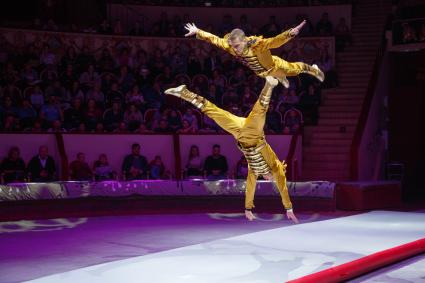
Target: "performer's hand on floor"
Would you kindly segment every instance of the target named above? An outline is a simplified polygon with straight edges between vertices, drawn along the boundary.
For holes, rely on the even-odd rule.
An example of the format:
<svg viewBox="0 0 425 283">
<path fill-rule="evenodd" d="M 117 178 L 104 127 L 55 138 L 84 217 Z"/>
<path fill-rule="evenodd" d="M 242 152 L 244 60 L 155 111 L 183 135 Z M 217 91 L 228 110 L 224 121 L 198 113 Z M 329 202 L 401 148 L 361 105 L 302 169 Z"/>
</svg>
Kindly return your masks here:
<svg viewBox="0 0 425 283">
<path fill-rule="evenodd" d="M 248 220 L 251 221 L 255 220 L 257 218 L 253 215 L 252 211 L 246 210 L 245 211 L 245 215 Z"/>
<path fill-rule="evenodd" d="M 300 24 L 291 30 L 291 35 L 294 36 L 298 35 L 302 27 L 306 24 L 306 20 L 303 20 Z"/>
<path fill-rule="evenodd" d="M 299 222 L 299 221 L 292 210 L 288 210 L 286 213 L 288 219 L 292 220 L 294 223 L 298 224 Z"/>
<path fill-rule="evenodd" d="M 189 32 L 185 34 L 185 37 L 191 36 L 196 34 L 199 29 L 198 29 L 194 23 L 188 23 L 185 25 L 185 29 Z"/>
</svg>

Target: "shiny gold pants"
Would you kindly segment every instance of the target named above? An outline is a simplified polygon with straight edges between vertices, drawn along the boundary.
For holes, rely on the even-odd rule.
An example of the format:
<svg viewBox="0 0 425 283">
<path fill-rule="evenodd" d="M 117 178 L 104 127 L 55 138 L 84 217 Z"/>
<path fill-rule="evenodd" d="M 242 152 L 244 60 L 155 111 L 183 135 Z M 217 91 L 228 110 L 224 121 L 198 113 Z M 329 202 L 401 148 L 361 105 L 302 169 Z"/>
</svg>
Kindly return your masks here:
<svg viewBox="0 0 425 283">
<path fill-rule="evenodd" d="M 280 193 L 284 207 L 291 210 L 292 206 L 289 198 L 285 175 L 286 169 L 286 164 L 280 161 L 271 147 L 265 141 L 263 128 L 264 128 L 266 113 L 269 105 L 260 104 L 261 94 L 247 118 L 234 115 L 218 107 L 209 101 L 205 99 L 205 104 L 202 109 L 203 113 L 207 115 L 226 131 L 233 135 L 242 147 L 249 147 L 256 146 L 262 143 L 266 144 L 261 150 L 261 154 L 269 166 L 272 172 L 273 178 Z M 245 209 L 252 209 L 254 206 L 254 197 L 257 177 L 251 169 L 249 168 L 246 186 Z"/>
</svg>

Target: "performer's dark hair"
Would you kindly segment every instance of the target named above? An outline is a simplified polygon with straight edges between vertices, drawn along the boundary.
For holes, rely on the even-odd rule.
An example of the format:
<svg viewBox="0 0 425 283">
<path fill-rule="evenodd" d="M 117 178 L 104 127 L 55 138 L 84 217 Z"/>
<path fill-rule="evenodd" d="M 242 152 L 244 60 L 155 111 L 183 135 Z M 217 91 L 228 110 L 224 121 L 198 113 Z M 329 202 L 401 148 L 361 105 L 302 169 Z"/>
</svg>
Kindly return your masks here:
<svg viewBox="0 0 425 283">
<path fill-rule="evenodd" d="M 213 148 L 218 148 L 216 147 L 220 148 L 220 145 L 219 144 L 215 144 L 214 143 Z"/>
</svg>

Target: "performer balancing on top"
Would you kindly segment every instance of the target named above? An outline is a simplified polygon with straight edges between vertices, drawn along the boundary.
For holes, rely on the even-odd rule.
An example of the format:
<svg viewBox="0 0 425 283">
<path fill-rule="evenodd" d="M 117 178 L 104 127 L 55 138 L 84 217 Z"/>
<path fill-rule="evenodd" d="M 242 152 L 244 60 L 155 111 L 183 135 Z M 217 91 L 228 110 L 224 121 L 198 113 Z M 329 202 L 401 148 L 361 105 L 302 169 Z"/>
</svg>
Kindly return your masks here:
<svg viewBox="0 0 425 283">
<path fill-rule="evenodd" d="M 194 23 L 186 23 L 185 28 L 188 32 L 185 37 L 195 35 L 199 39 L 206 41 L 224 50 L 237 58 L 241 63 L 245 65 L 253 71 L 259 76 L 264 78 L 269 75 L 276 78 L 287 88 L 290 86 L 286 76 L 296 76 L 302 73 L 307 73 L 315 77 L 323 83 L 324 77 L 323 73 L 316 64 L 311 66 L 302 62 L 288 62 L 277 56 L 271 55 L 270 49 L 278 48 L 287 42 L 298 34 L 301 28 L 306 24 L 305 19 L 301 24 L 282 33 L 272 38 L 264 38 L 261 36 L 245 36 L 244 30 L 238 29 L 234 29 L 222 38 L 197 28 Z"/>
<path fill-rule="evenodd" d="M 280 161 L 268 143 L 266 142 L 263 127 L 264 129 L 265 120 L 273 89 L 278 83 L 277 79 L 267 75 L 265 84 L 258 99 L 249 114 L 246 118 L 236 116 L 218 107 L 206 99 L 188 90 L 185 85 L 174 88 L 167 89 L 164 93 L 181 98 L 191 103 L 212 119 L 225 130 L 234 136 L 238 143 L 238 147 L 243 153 L 248 163 L 248 173 L 246 185 L 245 204 L 245 216 L 250 220 L 254 220 L 255 218 L 252 212 L 254 205 L 254 196 L 257 177 L 261 176 L 269 180 L 274 180 L 279 191 L 285 208 L 287 217 L 297 223 L 298 221 L 292 209 L 292 205 L 288 193 L 285 174 L 286 164 Z"/>
</svg>

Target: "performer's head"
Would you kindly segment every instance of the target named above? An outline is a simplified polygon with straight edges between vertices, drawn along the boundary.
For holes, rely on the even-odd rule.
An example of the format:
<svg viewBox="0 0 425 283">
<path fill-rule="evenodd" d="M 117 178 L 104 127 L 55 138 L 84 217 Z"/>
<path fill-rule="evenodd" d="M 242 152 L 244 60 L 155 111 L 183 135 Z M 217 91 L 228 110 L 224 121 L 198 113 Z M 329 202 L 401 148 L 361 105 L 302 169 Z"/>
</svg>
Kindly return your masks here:
<svg viewBox="0 0 425 283">
<path fill-rule="evenodd" d="M 234 49 L 236 53 L 242 53 L 247 43 L 246 37 L 244 31 L 240 29 L 233 29 L 229 35 L 228 40 L 229 45 Z"/>
</svg>

